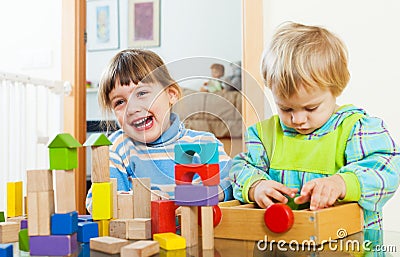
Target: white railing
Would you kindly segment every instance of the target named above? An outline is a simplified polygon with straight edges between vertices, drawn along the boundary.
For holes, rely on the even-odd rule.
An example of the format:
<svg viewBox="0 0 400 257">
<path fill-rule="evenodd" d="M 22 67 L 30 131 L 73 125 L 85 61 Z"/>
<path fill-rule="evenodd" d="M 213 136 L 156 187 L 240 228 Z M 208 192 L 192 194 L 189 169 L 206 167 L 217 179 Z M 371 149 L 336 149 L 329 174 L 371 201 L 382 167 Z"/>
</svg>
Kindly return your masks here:
<svg viewBox="0 0 400 257">
<path fill-rule="evenodd" d="M 63 93 L 71 89 L 68 83 L 43 79 L 38 79 L 23 75 L 0 72 L 0 172 L 0 211 L 4 210 L 6 206 L 6 182 L 15 181 L 23 181 L 26 186 L 26 169 L 48 169 L 48 153 L 47 144 L 49 139 L 56 134 L 62 132 L 63 102 Z"/>
</svg>

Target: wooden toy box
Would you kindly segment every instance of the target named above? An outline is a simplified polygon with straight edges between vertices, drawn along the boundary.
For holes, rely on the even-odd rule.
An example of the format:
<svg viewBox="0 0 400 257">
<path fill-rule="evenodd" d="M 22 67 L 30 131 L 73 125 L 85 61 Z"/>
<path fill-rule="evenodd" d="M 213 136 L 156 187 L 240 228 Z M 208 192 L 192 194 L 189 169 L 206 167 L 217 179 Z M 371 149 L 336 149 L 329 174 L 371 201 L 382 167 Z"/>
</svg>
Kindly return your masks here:
<svg viewBox="0 0 400 257">
<path fill-rule="evenodd" d="M 303 210 L 293 211 L 294 217 L 294 221 L 293 225 L 287 232 L 281 233 L 275 233 L 270 231 L 266 226 L 264 222 L 264 217 L 265 209 L 254 208 L 254 204 L 249 204 L 241 205 L 239 201 L 235 200 L 226 202 L 219 204 L 222 214 L 221 222 L 214 228 L 215 238 L 221 238 L 247 240 L 251 240 L 255 241 L 264 240 L 270 242 L 279 242 L 281 239 L 288 243 L 294 240 L 300 243 L 309 241 L 313 241 L 317 244 L 322 244 L 331 240 L 343 238 L 348 235 L 362 231 L 363 227 L 363 212 L 357 203 L 351 203 L 341 204 L 328 208 L 315 211 Z"/>
</svg>

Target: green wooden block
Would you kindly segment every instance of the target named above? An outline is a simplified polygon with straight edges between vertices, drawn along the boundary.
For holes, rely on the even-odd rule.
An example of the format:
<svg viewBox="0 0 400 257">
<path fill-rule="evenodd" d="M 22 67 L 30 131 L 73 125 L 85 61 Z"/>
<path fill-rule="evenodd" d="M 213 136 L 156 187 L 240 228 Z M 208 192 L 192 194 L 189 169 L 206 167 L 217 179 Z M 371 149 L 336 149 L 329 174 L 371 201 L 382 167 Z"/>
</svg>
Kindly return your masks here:
<svg viewBox="0 0 400 257">
<path fill-rule="evenodd" d="M 5 222 L 5 218 L 4 213 L 2 210 L 0 213 L 0 222 Z"/>
<path fill-rule="evenodd" d="M 30 251 L 29 238 L 28 233 L 28 229 L 21 229 L 19 233 L 19 250 L 26 252 L 28 252 Z"/>
<path fill-rule="evenodd" d="M 78 159 L 77 152 L 77 148 L 83 146 L 79 142 L 74 139 L 71 134 L 66 133 L 58 134 L 51 142 L 48 146 L 49 150 L 50 165 L 50 169 L 63 170 L 68 170 L 72 169 L 77 168 Z"/>
<path fill-rule="evenodd" d="M 288 199 L 287 205 L 293 210 L 299 210 L 308 209 L 310 208 L 310 204 L 309 202 L 301 204 L 297 204 L 294 202 L 294 198 L 295 198 L 300 195 L 297 195 L 293 198 L 286 196 Z"/>
<path fill-rule="evenodd" d="M 50 150 L 49 148 L 50 160 L 50 169 L 61 170 L 70 170 L 78 167 L 78 162 L 77 149 L 71 148 L 73 149 L 65 148 L 51 148 Z"/>
<path fill-rule="evenodd" d="M 110 145 L 113 143 L 102 133 L 93 133 L 95 134 L 91 134 L 90 136 L 83 145 L 84 146 L 103 146 Z"/>
</svg>

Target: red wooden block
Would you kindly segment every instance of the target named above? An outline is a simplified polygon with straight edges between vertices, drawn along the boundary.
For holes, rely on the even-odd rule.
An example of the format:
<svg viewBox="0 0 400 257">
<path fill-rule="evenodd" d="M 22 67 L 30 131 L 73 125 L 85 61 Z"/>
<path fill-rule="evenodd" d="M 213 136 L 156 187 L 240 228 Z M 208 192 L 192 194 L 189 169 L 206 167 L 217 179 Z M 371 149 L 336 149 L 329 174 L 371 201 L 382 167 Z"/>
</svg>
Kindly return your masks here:
<svg viewBox="0 0 400 257">
<path fill-rule="evenodd" d="M 151 225 L 152 235 L 156 233 L 164 233 L 169 232 L 176 233 L 175 210 L 178 206 L 175 205 L 174 201 L 170 200 L 160 200 L 156 201 L 151 201 Z"/>
<path fill-rule="evenodd" d="M 215 186 L 220 184 L 219 164 L 183 164 L 185 165 L 175 164 L 175 183 L 178 185 L 192 184 L 193 177 L 197 173 L 202 180 L 204 186 Z"/>
<path fill-rule="evenodd" d="M 265 224 L 270 231 L 277 233 L 283 233 L 288 231 L 292 226 L 294 222 L 294 216 L 293 212 L 290 208 L 290 207 L 285 204 L 280 203 L 276 203 L 269 206 L 266 210 L 264 216 L 264 220 Z"/>
</svg>

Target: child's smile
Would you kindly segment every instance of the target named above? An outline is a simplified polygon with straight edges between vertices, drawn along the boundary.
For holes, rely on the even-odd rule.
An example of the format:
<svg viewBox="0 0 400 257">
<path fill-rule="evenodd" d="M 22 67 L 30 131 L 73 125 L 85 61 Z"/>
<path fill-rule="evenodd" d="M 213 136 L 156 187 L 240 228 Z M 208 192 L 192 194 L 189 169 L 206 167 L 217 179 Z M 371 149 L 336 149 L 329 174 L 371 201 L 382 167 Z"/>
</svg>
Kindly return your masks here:
<svg viewBox="0 0 400 257">
<path fill-rule="evenodd" d="M 137 119 L 137 120 L 132 121 L 131 126 L 137 127 L 135 128 L 140 131 L 150 129 L 153 125 L 154 124 L 153 120 L 153 116 L 148 116 L 146 117 Z"/>
</svg>

